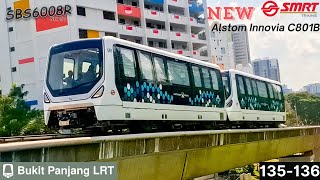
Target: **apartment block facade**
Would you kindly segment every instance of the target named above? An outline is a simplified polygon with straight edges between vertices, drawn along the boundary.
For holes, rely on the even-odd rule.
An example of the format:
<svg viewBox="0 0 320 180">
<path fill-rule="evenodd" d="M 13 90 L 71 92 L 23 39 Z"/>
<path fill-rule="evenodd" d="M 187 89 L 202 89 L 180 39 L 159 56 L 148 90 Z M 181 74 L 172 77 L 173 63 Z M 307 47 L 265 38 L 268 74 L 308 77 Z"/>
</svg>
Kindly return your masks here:
<svg viewBox="0 0 320 180">
<path fill-rule="evenodd" d="M 210 33 L 211 45 L 212 63 L 219 65 L 222 70 L 234 69 L 236 68 L 235 63 L 235 58 L 233 45 L 232 36 L 232 32 L 228 31 L 217 31 L 213 28 L 215 24 L 220 24 L 217 22 L 212 22 L 210 26 L 211 31 Z"/>
<path fill-rule="evenodd" d="M 255 59 L 253 62 L 253 67 L 254 73 L 255 75 L 263 77 L 277 81 L 280 81 L 280 69 L 278 61 L 278 59 L 272 58 L 265 58 L 263 59 Z"/>
<path fill-rule="evenodd" d="M 96 38 L 106 36 L 112 36 L 161 49 L 205 61 L 209 61 L 211 53 L 208 21 L 203 17 L 207 17 L 207 5 L 205 0 L 112 0 L 61 0 L 57 1 L 49 0 L 4 0 L 0 2 L 0 14 L 5 15 L 8 10 L 13 9 L 20 9 L 46 7 L 62 5 L 70 5 L 72 8 L 72 15 L 53 18 L 38 18 L 34 19 L 5 21 L 4 18 L 0 22 L 0 54 L 2 55 L 0 59 L 0 87 L 2 95 L 8 93 L 12 83 L 21 84 L 25 84 L 25 90 L 29 92 L 27 99 L 29 105 L 36 108 L 42 108 L 43 97 L 42 92 L 48 53 L 48 49 L 54 44 L 61 43 L 84 38 Z"/>
</svg>

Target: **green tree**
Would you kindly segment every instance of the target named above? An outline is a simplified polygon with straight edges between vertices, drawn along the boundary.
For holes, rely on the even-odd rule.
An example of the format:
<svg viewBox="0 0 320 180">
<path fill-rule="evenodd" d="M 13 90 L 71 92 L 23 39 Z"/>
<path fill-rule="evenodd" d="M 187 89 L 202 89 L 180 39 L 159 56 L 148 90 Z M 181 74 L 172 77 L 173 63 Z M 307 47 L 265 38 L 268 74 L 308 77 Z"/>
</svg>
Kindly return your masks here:
<svg viewBox="0 0 320 180">
<path fill-rule="evenodd" d="M 303 124 L 314 125 L 320 124 L 320 118 L 319 120 L 320 114 L 320 110 L 319 112 L 320 106 L 320 97 L 304 92 L 302 93 L 293 93 L 286 96 L 287 101 L 289 104 L 291 109 L 295 114 L 296 118 L 301 120 Z M 293 114 L 290 115 L 293 116 Z"/>
<path fill-rule="evenodd" d="M 27 96 L 28 92 L 23 90 L 24 85 L 18 86 L 14 84 L 11 89 L 8 96 L 1 96 L 0 99 L 0 136 L 8 136 L 21 135 L 21 134 L 25 135 L 29 133 L 41 133 L 45 131 L 42 111 L 36 110 L 35 109 L 31 110 L 24 100 L 25 96 Z"/>
</svg>

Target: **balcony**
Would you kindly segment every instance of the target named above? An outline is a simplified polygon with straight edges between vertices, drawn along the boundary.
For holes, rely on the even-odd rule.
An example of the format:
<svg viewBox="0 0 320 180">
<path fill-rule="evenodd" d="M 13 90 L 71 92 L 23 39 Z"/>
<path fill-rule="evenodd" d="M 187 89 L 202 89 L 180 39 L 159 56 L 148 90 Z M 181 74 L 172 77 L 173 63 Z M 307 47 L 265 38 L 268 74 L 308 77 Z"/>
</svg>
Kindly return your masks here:
<svg viewBox="0 0 320 180">
<path fill-rule="evenodd" d="M 207 44 L 207 41 L 205 35 L 201 34 L 191 34 L 192 43 L 193 42 L 198 43 Z"/>
<path fill-rule="evenodd" d="M 200 60 L 207 61 L 209 60 L 208 54 L 207 50 L 193 50 L 192 55 L 193 53 L 193 58 Z"/>
<path fill-rule="evenodd" d="M 140 8 L 133 6 L 121 4 L 118 4 L 117 7 L 118 15 L 126 16 L 136 18 L 141 18 L 141 12 Z"/>
<path fill-rule="evenodd" d="M 191 57 L 191 52 L 189 50 L 181 49 L 172 49 L 172 52 L 180 55 L 187 56 Z"/>
<path fill-rule="evenodd" d="M 145 3 L 155 5 L 163 5 L 164 4 L 164 0 L 145 0 Z"/>
<path fill-rule="evenodd" d="M 187 42 L 185 41 L 189 41 L 190 38 L 187 33 L 183 32 L 177 32 L 171 31 L 170 34 L 171 40 L 182 41 Z"/>
<path fill-rule="evenodd" d="M 205 27 L 205 20 L 203 19 L 198 18 L 198 19 L 191 17 L 189 19 L 191 27 L 192 26 L 201 27 Z"/>
<path fill-rule="evenodd" d="M 146 19 L 150 19 L 162 21 L 166 21 L 166 17 L 165 13 L 164 13 L 160 11 L 146 9 L 145 12 L 145 17 Z"/>
<path fill-rule="evenodd" d="M 147 37 L 161 39 L 168 39 L 168 32 L 166 30 L 152 29 L 148 28 L 147 30 L 146 28 L 146 33 Z"/>
<path fill-rule="evenodd" d="M 189 5 L 189 12 L 192 14 L 203 14 L 204 12 L 204 8 L 202 3 L 199 3 L 195 1 L 192 1 Z"/>
<path fill-rule="evenodd" d="M 119 24 L 119 33 L 125 35 L 133 36 L 137 36 L 139 37 L 144 36 L 144 32 L 142 28 L 138 26 L 130 25 L 125 25 Z"/>
<path fill-rule="evenodd" d="M 180 24 L 185 24 L 183 25 L 187 24 L 187 17 L 182 15 L 173 14 L 169 14 L 169 21 L 173 23 Z"/>
<path fill-rule="evenodd" d="M 180 7 L 184 7 L 182 8 L 186 7 L 187 3 L 186 0 L 166 0 L 168 1 L 168 5 L 169 5 Z"/>
</svg>

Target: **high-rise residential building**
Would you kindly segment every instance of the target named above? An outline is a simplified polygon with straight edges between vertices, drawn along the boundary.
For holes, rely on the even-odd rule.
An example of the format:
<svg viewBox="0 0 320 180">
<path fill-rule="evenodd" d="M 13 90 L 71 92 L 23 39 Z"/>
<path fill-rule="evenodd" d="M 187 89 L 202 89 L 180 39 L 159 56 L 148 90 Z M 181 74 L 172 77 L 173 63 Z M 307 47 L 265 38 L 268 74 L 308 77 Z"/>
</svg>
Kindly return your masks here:
<svg viewBox="0 0 320 180">
<path fill-rule="evenodd" d="M 293 90 L 286 85 L 283 85 L 282 88 L 284 94 L 289 94 L 295 92 Z"/>
<path fill-rule="evenodd" d="M 300 91 L 304 92 L 308 92 L 308 93 L 320 96 L 320 83 L 312 83 L 314 84 L 310 84 L 303 87 Z"/>
<path fill-rule="evenodd" d="M 255 59 L 253 62 L 253 64 L 254 74 L 259 76 L 271 79 L 276 81 L 280 81 L 280 70 L 279 66 L 278 59 L 272 58 L 265 58 L 263 59 Z"/>
<path fill-rule="evenodd" d="M 217 22 L 212 22 L 210 26 L 211 31 L 210 35 L 211 43 L 211 51 L 212 57 L 211 62 L 220 66 L 221 69 L 226 69 L 224 70 L 231 69 L 235 69 L 235 63 L 233 46 L 232 37 L 232 33 L 228 31 L 219 31 L 215 30 L 214 26 L 220 24 Z"/>
<path fill-rule="evenodd" d="M 233 31 L 232 34 L 232 38 L 234 50 L 235 60 L 236 66 L 237 64 L 241 64 L 244 66 L 248 66 L 248 64 L 251 64 L 250 51 L 248 33 L 248 31 Z M 239 26 L 244 26 L 242 25 L 236 25 Z"/>
<path fill-rule="evenodd" d="M 31 107 L 42 108 L 42 90 L 46 66 L 49 47 L 55 44 L 85 38 L 94 38 L 106 36 L 113 36 L 146 45 L 205 61 L 209 61 L 211 53 L 208 21 L 203 17 L 207 17 L 207 5 L 205 0 L 75 0 L 61 0 L 57 1 L 49 0 L 4 0 L 0 2 L 0 14 L 6 14 L 6 11 L 20 9 L 48 7 L 62 5 L 70 5 L 72 8 L 72 14 L 67 16 L 40 18 L 32 18 L 25 20 L 18 20 L 6 21 L 4 17 L 0 22 L 0 52 L 1 56 L 0 61 L 0 90 L 2 90 L 2 95 L 8 93 L 12 83 L 21 84 L 25 84 L 25 90 L 29 92 L 27 99 L 29 105 L 34 105 Z"/>
</svg>

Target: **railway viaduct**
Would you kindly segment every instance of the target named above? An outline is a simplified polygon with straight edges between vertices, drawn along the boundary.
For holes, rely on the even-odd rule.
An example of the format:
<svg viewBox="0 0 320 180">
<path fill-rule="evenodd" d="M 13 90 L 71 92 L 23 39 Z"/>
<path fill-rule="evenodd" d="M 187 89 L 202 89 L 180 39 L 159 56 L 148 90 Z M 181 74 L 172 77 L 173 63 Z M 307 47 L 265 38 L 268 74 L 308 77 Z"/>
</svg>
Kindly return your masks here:
<svg viewBox="0 0 320 180">
<path fill-rule="evenodd" d="M 289 156 L 297 153 L 314 152 L 315 160 L 319 162 L 320 136 L 320 127 L 297 127 L 293 128 L 261 129 L 239 130 L 226 130 L 183 132 L 120 135 L 112 136 L 70 138 L 8 143 L 0 144 L 0 162 L 78 162 L 99 161 L 118 162 L 118 179 L 122 180 L 126 179 L 164 179 L 172 180 L 183 179 L 190 179 L 211 174 L 225 171 L 237 167 L 241 167 L 245 165 L 277 158 Z"/>
</svg>

